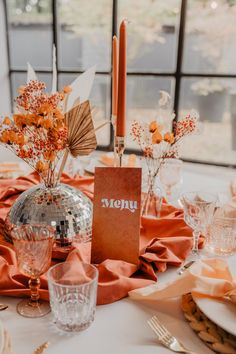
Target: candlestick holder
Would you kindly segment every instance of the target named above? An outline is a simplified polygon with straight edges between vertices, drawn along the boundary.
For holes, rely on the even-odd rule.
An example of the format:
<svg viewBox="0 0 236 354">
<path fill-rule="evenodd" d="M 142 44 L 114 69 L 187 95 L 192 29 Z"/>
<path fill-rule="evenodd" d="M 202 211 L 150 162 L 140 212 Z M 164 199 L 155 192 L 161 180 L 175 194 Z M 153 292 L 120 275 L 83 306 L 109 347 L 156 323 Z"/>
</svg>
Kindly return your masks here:
<svg viewBox="0 0 236 354">
<path fill-rule="evenodd" d="M 122 167 L 122 160 L 125 148 L 125 138 L 123 137 L 115 136 L 115 149 L 117 160 L 116 167 Z"/>
<path fill-rule="evenodd" d="M 117 116 L 112 114 L 111 117 L 111 121 L 113 128 L 113 146 L 114 160 L 114 164 L 113 162 L 114 167 L 117 167 L 117 161 L 118 159 L 116 149 L 116 138 L 115 140 L 116 134 L 116 128 Z"/>
</svg>

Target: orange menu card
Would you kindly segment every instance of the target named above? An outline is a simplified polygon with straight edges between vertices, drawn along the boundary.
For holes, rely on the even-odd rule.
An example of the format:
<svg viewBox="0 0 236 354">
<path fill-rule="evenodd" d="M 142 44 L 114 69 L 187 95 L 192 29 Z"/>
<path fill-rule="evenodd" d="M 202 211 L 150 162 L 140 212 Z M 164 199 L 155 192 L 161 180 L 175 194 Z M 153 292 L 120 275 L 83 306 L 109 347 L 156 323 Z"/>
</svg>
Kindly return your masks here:
<svg viewBox="0 0 236 354">
<path fill-rule="evenodd" d="M 135 168 L 97 167 L 95 170 L 95 181 L 93 215 L 92 255 L 91 256 L 92 263 L 99 263 L 107 259 L 123 260 L 138 265 L 139 259 L 140 214 L 141 192 L 141 168 Z"/>
</svg>

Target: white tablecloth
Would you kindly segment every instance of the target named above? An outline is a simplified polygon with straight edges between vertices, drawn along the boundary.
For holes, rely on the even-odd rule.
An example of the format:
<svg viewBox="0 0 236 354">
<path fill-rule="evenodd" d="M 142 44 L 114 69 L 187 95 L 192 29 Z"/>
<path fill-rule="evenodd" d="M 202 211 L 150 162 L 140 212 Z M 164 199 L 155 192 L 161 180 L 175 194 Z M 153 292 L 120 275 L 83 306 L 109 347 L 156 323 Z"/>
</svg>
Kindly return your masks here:
<svg viewBox="0 0 236 354">
<path fill-rule="evenodd" d="M 0 301 L 9 304 L 9 309 L 0 313 L 0 318 L 10 333 L 12 338 L 13 354 L 31 354 L 35 348 L 44 342 L 49 341 L 50 345 L 45 354 L 141 354 L 164 354 L 171 353 L 169 350 L 161 346 L 157 341 L 154 334 L 147 324 L 147 319 L 156 314 L 174 335 L 178 337 L 188 348 L 200 354 L 205 354 L 212 353 L 195 334 L 184 319 L 179 304 L 180 299 L 176 299 L 150 304 L 135 302 L 128 298 L 119 301 L 109 305 L 98 306 L 95 321 L 90 328 L 83 332 L 73 334 L 69 333 L 59 332 L 53 324 L 51 314 L 39 319 L 30 319 L 22 317 L 16 313 L 16 305 L 19 299 L 0 297 Z M 184 175 L 183 190 L 190 190 L 203 189 L 220 193 L 220 197 L 225 198 L 229 197 L 229 184 L 231 179 L 236 175 L 236 171 L 224 168 L 218 168 L 185 164 L 184 169 Z M 159 276 L 159 280 L 164 282 L 177 276 L 177 270 L 174 268 Z"/>
</svg>

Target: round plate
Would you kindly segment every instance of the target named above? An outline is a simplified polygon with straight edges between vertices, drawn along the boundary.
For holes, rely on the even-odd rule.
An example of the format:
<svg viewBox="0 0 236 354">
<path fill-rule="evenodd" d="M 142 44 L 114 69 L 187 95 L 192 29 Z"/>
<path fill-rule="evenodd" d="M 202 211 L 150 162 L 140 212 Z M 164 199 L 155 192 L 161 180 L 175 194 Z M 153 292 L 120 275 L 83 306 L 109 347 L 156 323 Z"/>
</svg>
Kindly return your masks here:
<svg viewBox="0 0 236 354">
<path fill-rule="evenodd" d="M 197 298 L 195 295 L 193 298 L 197 305 L 200 309 L 209 319 L 229 333 L 235 336 L 236 336 L 236 305 L 231 302 L 227 302 L 223 300 L 210 299 L 202 298 Z"/>
<path fill-rule="evenodd" d="M 209 319 L 229 333 L 236 336 L 236 304 L 228 300 L 198 297 L 194 294 L 193 298 L 197 305 L 200 309 Z M 236 256 L 233 256 L 227 259 L 232 273 L 236 280 Z"/>
</svg>

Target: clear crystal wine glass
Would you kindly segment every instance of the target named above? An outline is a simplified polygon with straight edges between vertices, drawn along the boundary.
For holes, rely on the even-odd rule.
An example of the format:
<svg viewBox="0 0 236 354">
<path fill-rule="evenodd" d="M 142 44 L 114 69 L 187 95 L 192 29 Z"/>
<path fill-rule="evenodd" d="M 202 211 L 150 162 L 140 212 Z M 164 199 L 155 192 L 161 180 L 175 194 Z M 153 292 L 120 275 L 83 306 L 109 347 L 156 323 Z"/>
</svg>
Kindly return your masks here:
<svg viewBox="0 0 236 354">
<path fill-rule="evenodd" d="M 211 222 L 215 211 L 216 205 L 218 199 L 217 195 L 212 193 L 204 192 L 198 191 L 200 192 L 190 192 L 183 194 L 180 200 L 184 210 L 184 219 L 187 225 L 193 229 L 193 241 L 192 250 L 190 255 L 187 260 L 187 262 L 194 261 L 200 258 L 198 250 L 198 243 L 201 233 L 205 234 L 208 224 L 209 226 Z"/>
<path fill-rule="evenodd" d="M 183 163 L 182 160 L 177 159 L 173 158 L 169 158 L 165 160 L 165 162 L 161 165 L 160 170 L 160 180 L 165 189 L 167 201 L 171 199 L 172 192 L 172 188 L 176 185 L 181 182 L 182 174 L 182 167 Z"/>
<path fill-rule="evenodd" d="M 211 225 L 208 227 L 205 247 L 208 253 L 206 255 L 212 255 L 227 256 L 236 253 L 236 210 L 234 206 L 229 205 L 225 205 L 218 208 L 214 215 Z"/>
<path fill-rule="evenodd" d="M 30 289 L 31 295 L 30 299 L 25 299 L 19 302 L 17 306 L 17 310 L 20 315 L 33 318 L 45 316 L 51 310 L 48 302 L 39 299 L 39 293 L 40 281 L 39 276 L 46 272 L 50 266 L 55 230 L 53 227 L 45 225 L 32 225 L 28 224 L 26 225 L 16 226 L 12 231 L 12 237 L 14 246 L 16 253 L 19 271 L 24 275 L 30 277 L 28 284 Z"/>
</svg>

